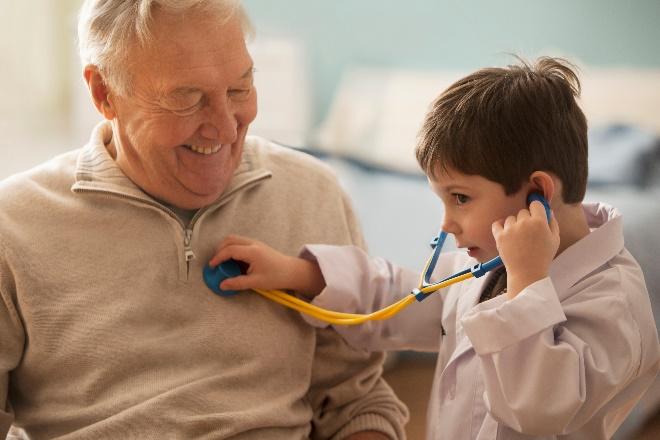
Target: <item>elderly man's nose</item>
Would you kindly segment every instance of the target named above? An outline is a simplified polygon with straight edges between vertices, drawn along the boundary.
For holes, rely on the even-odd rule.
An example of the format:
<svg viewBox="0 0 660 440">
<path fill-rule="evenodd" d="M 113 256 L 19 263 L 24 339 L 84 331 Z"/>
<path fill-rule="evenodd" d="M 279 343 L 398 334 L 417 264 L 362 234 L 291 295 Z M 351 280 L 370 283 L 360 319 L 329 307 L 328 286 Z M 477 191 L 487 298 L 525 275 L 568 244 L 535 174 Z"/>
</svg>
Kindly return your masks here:
<svg viewBox="0 0 660 440">
<path fill-rule="evenodd" d="M 230 114 L 223 112 L 225 114 L 217 114 L 208 121 L 203 123 L 200 128 L 200 133 L 204 138 L 212 140 L 217 140 L 222 143 L 232 143 L 236 140 L 237 134 L 237 120 Z"/>
</svg>

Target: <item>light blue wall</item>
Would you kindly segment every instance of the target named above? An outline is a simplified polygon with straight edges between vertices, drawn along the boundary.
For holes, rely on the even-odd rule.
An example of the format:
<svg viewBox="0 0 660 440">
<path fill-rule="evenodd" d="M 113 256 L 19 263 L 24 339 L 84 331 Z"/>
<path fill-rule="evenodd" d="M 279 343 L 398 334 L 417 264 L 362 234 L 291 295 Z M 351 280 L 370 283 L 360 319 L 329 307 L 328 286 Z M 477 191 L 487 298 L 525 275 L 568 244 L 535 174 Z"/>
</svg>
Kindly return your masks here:
<svg viewBox="0 0 660 440">
<path fill-rule="evenodd" d="M 347 65 L 359 63 L 380 66 L 471 69 L 487 65 L 504 64 L 511 59 L 503 54 L 514 52 L 529 57 L 545 54 L 562 54 L 583 63 L 604 66 L 624 65 L 660 68 L 660 0 L 480 0 L 243 0 L 257 30 L 257 39 L 272 36 L 300 37 L 305 43 L 309 59 L 315 106 L 313 120 L 315 124 L 323 117 L 343 69 Z"/>
</svg>

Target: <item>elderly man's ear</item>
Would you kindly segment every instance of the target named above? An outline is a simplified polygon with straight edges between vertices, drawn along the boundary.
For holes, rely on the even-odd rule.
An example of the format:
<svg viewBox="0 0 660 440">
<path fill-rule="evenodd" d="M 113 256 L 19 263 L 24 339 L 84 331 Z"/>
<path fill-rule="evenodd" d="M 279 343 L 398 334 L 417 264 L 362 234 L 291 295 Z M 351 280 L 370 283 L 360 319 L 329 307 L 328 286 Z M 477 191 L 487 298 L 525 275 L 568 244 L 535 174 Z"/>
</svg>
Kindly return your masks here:
<svg viewBox="0 0 660 440">
<path fill-rule="evenodd" d="M 100 113 L 108 120 L 114 119 L 116 115 L 114 107 L 110 101 L 110 92 L 101 73 L 95 65 L 88 65 L 84 67 L 83 74 L 95 106 Z"/>
</svg>

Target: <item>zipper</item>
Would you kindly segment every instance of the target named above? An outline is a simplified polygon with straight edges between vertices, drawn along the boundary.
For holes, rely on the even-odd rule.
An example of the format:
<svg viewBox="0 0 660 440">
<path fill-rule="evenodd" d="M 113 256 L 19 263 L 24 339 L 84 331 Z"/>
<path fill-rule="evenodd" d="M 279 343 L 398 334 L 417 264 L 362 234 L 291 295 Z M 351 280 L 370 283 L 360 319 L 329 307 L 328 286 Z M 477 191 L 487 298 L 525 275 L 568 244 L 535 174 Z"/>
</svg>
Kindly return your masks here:
<svg viewBox="0 0 660 440">
<path fill-rule="evenodd" d="M 137 196 L 133 196 L 118 192 L 96 188 L 88 188 L 82 187 L 83 183 L 77 182 L 72 189 L 74 193 L 93 193 L 116 197 L 141 203 L 154 207 L 166 213 L 180 225 L 184 234 L 184 249 L 183 258 L 186 265 L 186 281 L 189 280 L 191 265 L 192 261 L 197 258 L 192 248 L 192 238 L 194 230 L 194 226 L 199 218 L 210 209 L 207 207 L 202 208 L 197 211 L 187 227 L 181 220 L 172 210 L 154 201 Z M 217 207 L 231 199 L 239 191 L 251 186 L 270 176 L 269 171 L 247 181 L 243 182 L 224 194 L 220 204 L 216 204 Z"/>
<path fill-rule="evenodd" d="M 186 264 L 186 281 L 189 277 L 191 263 L 196 257 L 192 248 L 192 239 L 194 223 L 198 216 L 199 212 L 195 215 L 187 227 L 176 214 L 168 208 L 160 204 L 147 199 L 142 198 L 105 190 L 82 188 L 79 187 L 74 189 L 74 192 L 79 193 L 92 193 L 105 195 L 134 201 L 148 205 L 158 209 L 166 213 L 180 225 L 184 235 L 184 252 L 183 257 Z"/>
<path fill-rule="evenodd" d="M 185 228 L 184 233 L 184 258 L 187 266 L 186 268 L 187 272 L 187 276 L 189 279 L 191 264 L 196 257 L 193 250 L 191 245 L 193 232 L 193 222 L 189 226 Z"/>
</svg>

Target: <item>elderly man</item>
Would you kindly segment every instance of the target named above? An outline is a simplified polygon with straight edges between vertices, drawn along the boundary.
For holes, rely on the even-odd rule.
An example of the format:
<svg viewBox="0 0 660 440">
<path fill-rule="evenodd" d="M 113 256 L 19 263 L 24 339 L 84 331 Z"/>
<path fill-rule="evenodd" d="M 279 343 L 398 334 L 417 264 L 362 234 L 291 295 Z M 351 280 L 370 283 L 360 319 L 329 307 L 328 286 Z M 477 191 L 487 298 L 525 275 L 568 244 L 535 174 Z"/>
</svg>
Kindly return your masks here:
<svg viewBox="0 0 660 440">
<path fill-rule="evenodd" d="M 0 439 L 10 430 L 23 432 L 32 439 L 227 439 L 401 439 L 407 412 L 380 377 L 382 356 L 351 350 L 334 331 L 312 329 L 296 314 L 249 291 L 228 299 L 214 295 L 202 282 L 201 271 L 222 238 L 231 232 L 258 238 L 288 253 L 295 253 L 304 242 L 363 243 L 349 205 L 331 173 L 313 159 L 245 134 L 257 112 L 252 63 L 243 39 L 248 23 L 241 6 L 230 0 L 87 0 L 80 15 L 79 32 L 85 79 L 95 105 L 106 121 L 97 126 L 88 145 L 0 183 Z"/>
</svg>

